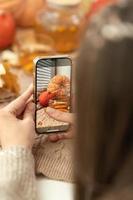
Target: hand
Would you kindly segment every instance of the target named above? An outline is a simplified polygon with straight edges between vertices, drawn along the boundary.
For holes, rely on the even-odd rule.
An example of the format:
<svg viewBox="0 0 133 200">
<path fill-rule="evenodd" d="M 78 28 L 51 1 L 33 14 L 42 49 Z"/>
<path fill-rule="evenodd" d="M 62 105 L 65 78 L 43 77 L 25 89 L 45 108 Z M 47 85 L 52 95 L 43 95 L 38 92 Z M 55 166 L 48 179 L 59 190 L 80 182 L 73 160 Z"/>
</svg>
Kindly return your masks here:
<svg viewBox="0 0 133 200">
<path fill-rule="evenodd" d="M 23 146 L 31 149 L 33 144 L 34 138 L 34 133 L 35 135 L 34 128 L 34 107 L 33 103 L 27 101 L 30 99 L 30 98 L 33 92 L 33 86 L 30 86 L 22 95 L 5 107 L 0 110 L 0 141 L 2 148 L 5 148 L 16 145 Z M 20 118 L 21 115 L 21 120 Z"/>
<path fill-rule="evenodd" d="M 68 131 L 66 132 L 60 133 L 50 134 L 48 137 L 48 138 L 51 142 L 55 142 L 59 140 L 66 139 L 72 139 L 70 138 L 74 137 L 75 133 L 74 128 L 74 114 L 70 113 L 62 112 L 58 110 L 48 107 L 46 110 L 47 114 L 51 117 L 59 121 L 70 123 L 70 127 Z"/>
</svg>

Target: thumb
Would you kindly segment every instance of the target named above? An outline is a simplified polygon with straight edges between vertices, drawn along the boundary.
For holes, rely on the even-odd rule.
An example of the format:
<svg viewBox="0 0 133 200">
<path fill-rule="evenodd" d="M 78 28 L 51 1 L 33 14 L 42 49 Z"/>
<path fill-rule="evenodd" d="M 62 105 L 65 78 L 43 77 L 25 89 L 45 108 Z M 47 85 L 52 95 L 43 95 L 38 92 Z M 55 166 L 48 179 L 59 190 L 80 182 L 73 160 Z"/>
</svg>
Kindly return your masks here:
<svg viewBox="0 0 133 200">
<path fill-rule="evenodd" d="M 34 120 L 35 112 L 35 107 L 33 102 L 29 102 L 26 106 L 23 116 L 24 121 L 26 119 L 30 119 Z"/>
<path fill-rule="evenodd" d="M 16 116 L 18 116 L 22 113 L 25 108 L 27 102 L 31 96 L 33 92 L 33 85 L 29 85 L 31 86 L 20 96 L 5 107 L 4 109 L 8 111 Z"/>
<path fill-rule="evenodd" d="M 63 112 L 56 109 L 50 108 L 52 107 L 47 107 L 46 111 L 48 115 L 56 120 L 64 122 L 71 123 L 73 122 L 73 114 L 71 113 Z"/>
</svg>

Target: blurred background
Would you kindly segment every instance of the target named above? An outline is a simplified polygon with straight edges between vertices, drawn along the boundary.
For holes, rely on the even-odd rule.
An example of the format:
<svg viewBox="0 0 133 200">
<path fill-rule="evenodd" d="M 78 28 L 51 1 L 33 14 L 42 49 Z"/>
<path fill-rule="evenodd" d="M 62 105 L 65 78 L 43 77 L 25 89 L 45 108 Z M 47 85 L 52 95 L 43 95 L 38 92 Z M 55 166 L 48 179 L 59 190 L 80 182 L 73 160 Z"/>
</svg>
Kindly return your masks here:
<svg viewBox="0 0 133 200">
<path fill-rule="evenodd" d="M 10 101 L 18 95 L 24 90 L 25 90 L 32 80 L 33 78 L 33 71 L 34 66 L 33 62 L 34 58 L 38 56 L 42 56 L 58 54 L 69 54 L 75 59 L 79 49 L 82 42 L 83 36 L 87 26 L 91 18 L 96 14 L 104 7 L 111 3 L 113 3 L 117 0 L 0 0 L 0 103 L 2 104 Z"/>
</svg>

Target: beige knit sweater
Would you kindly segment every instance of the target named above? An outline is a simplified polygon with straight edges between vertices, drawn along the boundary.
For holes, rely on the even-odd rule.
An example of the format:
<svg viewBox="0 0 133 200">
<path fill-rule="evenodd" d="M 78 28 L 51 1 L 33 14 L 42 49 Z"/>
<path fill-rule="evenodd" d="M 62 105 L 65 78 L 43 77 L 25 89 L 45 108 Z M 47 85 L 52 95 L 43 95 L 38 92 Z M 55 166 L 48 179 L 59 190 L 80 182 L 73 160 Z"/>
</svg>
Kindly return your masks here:
<svg viewBox="0 0 133 200">
<path fill-rule="evenodd" d="M 46 139 L 48 138 L 44 135 L 41 135 L 36 138 L 35 143 L 33 149 L 33 154 L 35 161 L 35 171 L 37 175 L 40 174 L 48 178 L 61 181 L 70 182 L 75 182 L 74 173 L 74 161 L 73 157 L 74 151 L 74 142 L 76 142 L 72 139 L 66 140 L 61 140 L 57 142 L 53 143 L 52 143 Z"/>
<path fill-rule="evenodd" d="M 11 147 L 5 150 L 0 150 L 0 200 L 38 200 L 36 188 L 36 184 L 35 173 L 40 174 L 40 173 L 47 177 L 51 179 L 73 182 L 74 181 L 73 172 L 73 161 L 72 157 L 73 151 L 73 140 L 67 140 L 59 141 L 55 143 L 51 143 L 47 141 L 46 137 L 42 136 L 37 138 L 34 145 L 33 152 L 23 147 L 17 146 Z M 33 158 L 32 152 L 34 154 Z"/>
<path fill-rule="evenodd" d="M 37 200 L 36 182 L 35 178 L 34 169 L 34 160 L 31 152 L 23 147 L 15 147 L 15 146 L 9 148 L 5 150 L 1 150 L 0 153 L 0 199 L 3 200 Z"/>
</svg>

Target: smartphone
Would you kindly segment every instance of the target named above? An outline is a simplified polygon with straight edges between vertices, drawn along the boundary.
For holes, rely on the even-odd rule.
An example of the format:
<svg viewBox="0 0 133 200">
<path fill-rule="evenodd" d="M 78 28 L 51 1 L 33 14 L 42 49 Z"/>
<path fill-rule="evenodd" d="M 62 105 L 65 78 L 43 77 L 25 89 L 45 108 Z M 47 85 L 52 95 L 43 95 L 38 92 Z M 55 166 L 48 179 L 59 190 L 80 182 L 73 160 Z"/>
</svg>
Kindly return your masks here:
<svg viewBox="0 0 133 200">
<path fill-rule="evenodd" d="M 72 79 L 72 59 L 67 56 L 50 56 L 48 57 L 39 58 L 36 60 L 35 73 L 35 104 L 36 108 L 35 109 L 35 122 L 36 132 L 39 134 L 49 134 L 55 132 L 55 133 L 67 131 L 69 128 L 69 123 L 63 122 L 49 116 L 47 112 L 46 111 L 47 107 L 50 107 L 56 110 L 63 112 L 71 112 L 72 107 L 71 105 L 71 101 Z"/>
</svg>

